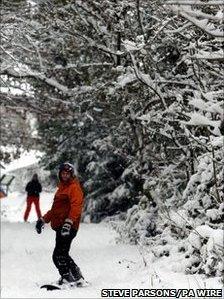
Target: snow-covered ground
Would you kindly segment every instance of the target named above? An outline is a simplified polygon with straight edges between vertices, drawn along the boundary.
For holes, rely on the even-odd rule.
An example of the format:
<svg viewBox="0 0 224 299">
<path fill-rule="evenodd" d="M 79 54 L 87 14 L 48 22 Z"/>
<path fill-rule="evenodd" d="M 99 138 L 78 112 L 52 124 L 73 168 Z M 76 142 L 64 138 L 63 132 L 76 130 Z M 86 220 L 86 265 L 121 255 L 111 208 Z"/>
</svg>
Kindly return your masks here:
<svg viewBox="0 0 224 299">
<path fill-rule="evenodd" d="M 92 284 L 85 288 L 77 288 L 72 290 L 54 291 L 50 292 L 39 288 L 39 285 L 56 281 L 59 277 L 57 271 L 54 266 L 51 257 L 54 246 L 54 230 L 53 232 L 47 224 L 41 236 L 37 234 L 34 229 L 36 217 L 34 210 L 32 210 L 28 223 L 23 223 L 23 214 L 25 207 L 25 194 L 14 192 L 7 197 L 1 200 L 1 210 L 2 214 L 1 221 L 1 298 L 101 298 L 101 289 L 130 289 L 139 288 L 143 289 L 156 288 L 174 288 L 178 289 L 183 288 L 221 288 L 221 284 L 216 278 L 206 279 L 199 275 L 185 275 L 180 272 L 174 272 L 173 267 L 178 261 L 178 256 L 174 257 L 164 257 L 153 262 L 150 256 L 144 256 L 142 249 L 137 246 L 132 245 L 116 244 L 116 233 L 113 231 L 108 223 L 94 224 L 82 223 L 77 236 L 73 242 L 70 252 L 74 259 L 80 267 L 85 277 Z M 53 193 L 41 193 L 41 207 L 43 212 L 46 212 L 51 205 Z"/>
</svg>

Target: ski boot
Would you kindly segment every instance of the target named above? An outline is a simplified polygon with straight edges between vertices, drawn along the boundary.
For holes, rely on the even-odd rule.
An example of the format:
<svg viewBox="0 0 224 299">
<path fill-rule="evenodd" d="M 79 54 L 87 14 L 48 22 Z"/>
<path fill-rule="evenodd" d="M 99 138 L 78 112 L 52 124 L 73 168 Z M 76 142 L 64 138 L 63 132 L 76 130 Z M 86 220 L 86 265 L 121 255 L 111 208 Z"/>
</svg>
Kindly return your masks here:
<svg viewBox="0 0 224 299">
<path fill-rule="evenodd" d="M 71 273 L 67 273 L 67 274 L 62 275 L 58 282 L 58 284 L 59 286 L 66 285 L 74 286 L 75 284 L 75 280 L 72 274 Z"/>
</svg>

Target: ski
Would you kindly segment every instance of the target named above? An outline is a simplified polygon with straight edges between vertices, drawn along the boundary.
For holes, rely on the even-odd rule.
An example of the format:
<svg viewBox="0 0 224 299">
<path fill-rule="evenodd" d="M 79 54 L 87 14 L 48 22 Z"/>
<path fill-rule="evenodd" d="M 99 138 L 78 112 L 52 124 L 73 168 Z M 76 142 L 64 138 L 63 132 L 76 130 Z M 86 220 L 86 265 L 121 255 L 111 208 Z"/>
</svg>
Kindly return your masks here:
<svg viewBox="0 0 224 299">
<path fill-rule="evenodd" d="M 62 287 L 51 284 L 45 284 L 39 287 L 42 289 L 46 289 L 47 291 L 60 290 L 62 289 L 60 288 Z"/>
</svg>

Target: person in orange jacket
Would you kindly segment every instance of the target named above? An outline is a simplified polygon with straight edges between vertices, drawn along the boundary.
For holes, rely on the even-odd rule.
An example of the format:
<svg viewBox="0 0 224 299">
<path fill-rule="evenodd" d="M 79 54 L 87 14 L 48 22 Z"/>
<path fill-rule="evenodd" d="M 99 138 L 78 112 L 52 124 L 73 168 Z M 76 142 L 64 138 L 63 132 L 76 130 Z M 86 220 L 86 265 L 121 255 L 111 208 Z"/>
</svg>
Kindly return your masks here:
<svg viewBox="0 0 224 299">
<path fill-rule="evenodd" d="M 36 230 L 39 235 L 41 233 L 45 223 L 51 223 L 52 229 L 56 231 L 56 242 L 52 257 L 53 261 L 61 276 L 59 283 L 60 285 L 64 283 L 77 284 L 82 283 L 84 280 L 83 276 L 79 268 L 69 254 L 69 252 L 72 241 L 76 235 L 78 230 L 84 201 L 83 192 L 78 180 L 74 175 L 74 168 L 72 164 L 65 162 L 59 168 L 59 178 L 60 182 L 54 198 L 52 207 L 47 213 L 36 222 Z"/>
</svg>

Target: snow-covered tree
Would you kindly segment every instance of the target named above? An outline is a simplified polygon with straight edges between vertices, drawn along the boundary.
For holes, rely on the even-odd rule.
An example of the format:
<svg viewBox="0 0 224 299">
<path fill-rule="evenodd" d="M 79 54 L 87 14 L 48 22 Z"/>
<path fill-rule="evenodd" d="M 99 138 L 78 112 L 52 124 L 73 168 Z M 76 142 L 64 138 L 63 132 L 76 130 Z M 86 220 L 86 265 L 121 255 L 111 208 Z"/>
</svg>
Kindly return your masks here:
<svg viewBox="0 0 224 299">
<path fill-rule="evenodd" d="M 181 242 L 188 244 L 189 234 L 199 225 L 207 225 L 212 228 L 219 229 L 222 221 L 223 181 L 223 171 L 221 166 L 223 162 L 223 155 L 221 151 L 223 147 L 223 120 L 222 83 L 223 54 L 221 45 L 223 40 L 221 3 L 217 2 L 213 7 L 206 2 L 193 2 L 169 1 L 170 6 L 176 4 L 175 13 L 178 9 L 178 16 L 167 22 L 162 33 L 170 33 L 163 40 L 167 40 L 167 44 L 172 51 L 165 55 L 163 44 L 160 39 L 158 54 L 153 56 L 161 66 L 162 72 L 157 71 L 157 89 L 164 106 L 154 109 L 152 102 L 148 113 L 140 114 L 141 124 L 152 140 L 153 146 L 157 148 L 155 161 L 159 162 L 156 168 L 157 172 L 152 172 L 144 186 L 144 192 L 148 191 L 159 207 L 157 222 L 153 218 L 152 222 L 160 239 L 156 239 L 153 235 L 142 233 L 142 242 L 151 245 L 153 240 L 155 256 L 162 256 L 165 249 L 176 243 L 176 238 L 186 240 Z M 203 272 L 209 275 L 218 275 L 224 270 L 219 267 L 221 263 L 220 248 L 216 246 L 209 252 L 202 246 L 190 252 L 195 256 L 184 267 L 189 273 Z M 124 225 L 119 226 L 118 231 L 132 242 L 140 240 L 139 231 L 147 232 L 149 217 L 147 213 L 142 215 L 141 207 L 135 207 L 129 211 Z M 129 47 L 136 76 L 145 85 L 150 85 L 153 81 L 140 64 L 138 54 L 139 50 L 137 46 L 132 44 L 132 48 Z M 137 219 L 141 219 L 142 227 L 136 231 L 134 222 L 138 224 Z M 205 263 L 206 259 L 214 261 L 215 269 Z M 169 53 L 175 54 L 169 62 Z M 183 220 L 178 225 L 177 216 Z M 199 20 L 194 20 L 187 16 L 193 16 Z M 210 25 L 211 20 L 215 22 L 214 26 Z M 145 150 L 145 141 L 142 149 Z M 166 246 L 160 249 L 161 244 Z M 190 258 L 188 253 L 185 258 Z M 157 43 L 155 39 L 153 46 Z"/>
</svg>

